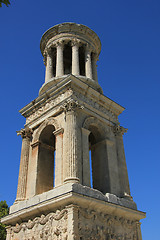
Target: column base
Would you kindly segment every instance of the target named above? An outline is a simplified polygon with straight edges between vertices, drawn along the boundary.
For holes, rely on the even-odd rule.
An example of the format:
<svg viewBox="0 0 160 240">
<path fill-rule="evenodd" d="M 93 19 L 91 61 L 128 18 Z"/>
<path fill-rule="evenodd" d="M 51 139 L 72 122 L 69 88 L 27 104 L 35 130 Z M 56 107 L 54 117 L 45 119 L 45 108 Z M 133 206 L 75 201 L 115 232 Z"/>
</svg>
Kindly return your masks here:
<svg viewBox="0 0 160 240">
<path fill-rule="evenodd" d="M 81 181 L 79 180 L 81 179 L 72 177 L 70 178 L 66 178 L 64 181 L 64 183 L 79 183 Z"/>
</svg>

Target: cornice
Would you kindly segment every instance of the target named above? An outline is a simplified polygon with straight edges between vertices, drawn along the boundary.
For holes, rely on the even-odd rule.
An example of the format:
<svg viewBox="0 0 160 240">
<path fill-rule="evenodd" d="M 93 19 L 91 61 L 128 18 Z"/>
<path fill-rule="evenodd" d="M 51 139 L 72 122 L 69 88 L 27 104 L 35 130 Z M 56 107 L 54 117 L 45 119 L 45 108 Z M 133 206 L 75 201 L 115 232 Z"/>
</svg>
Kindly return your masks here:
<svg viewBox="0 0 160 240">
<path fill-rule="evenodd" d="M 134 202 L 130 200 L 130 201 L 123 198 L 122 199 L 115 196 L 117 203 L 110 201 L 110 199 L 97 190 L 78 184 L 73 184 L 67 183 L 50 191 L 33 197 L 28 200 L 25 200 L 19 203 L 12 205 L 10 209 L 10 214 L 2 219 L 1 222 L 8 225 L 26 218 L 33 217 L 37 214 L 44 214 L 46 210 L 51 209 L 55 209 L 72 204 L 83 207 L 91 206 L 99 212 L 102 208 L 104 214 L 111 214 L 119 216 L 124 216 L 130 219 L 139 220 L 145 218 L 145 213 L 137 210 Z"/>
</svg>

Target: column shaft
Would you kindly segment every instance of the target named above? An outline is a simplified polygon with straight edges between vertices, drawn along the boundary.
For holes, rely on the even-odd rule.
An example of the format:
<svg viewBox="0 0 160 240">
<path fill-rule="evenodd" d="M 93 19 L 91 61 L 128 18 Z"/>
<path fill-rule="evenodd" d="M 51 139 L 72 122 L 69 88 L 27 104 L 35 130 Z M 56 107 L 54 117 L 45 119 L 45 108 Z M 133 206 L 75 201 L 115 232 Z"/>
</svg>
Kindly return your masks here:
<svg viewBox="0 0 160 240">
<path fill-rule="evenodd" d="M 53 76 L 53 61 L 52 57 L 48 52 L 47 54 L 46 67 L 45 82 L 45 83 L 49 81 Z"/>
<path fill-rule="evenodd" d="M 76 112 L 72 111 L 68 111 L 66 114 L 66 133 L 65 142 L 64 142 L 66 150 L 65 155 L 65 169 L 66 173 L 65 178 L 65 182 L 79 182 L 78 169 L 78 161 L 79 157 L 78 152 L 78 147 L 77 143 L 79 139 L 78 140 L 77 127 L 78 129 L 77 122 L 77 116 Z"/>
<path fill-rule="evenodd" d="M 57 51 L 56 66 L 56 77 L 63 76 L 64 74 L 63 58 L 63 45 L 60 43 L 58 43 L 57 46 Z"/>
<path fill-rule="evenodd" d="M 72 48 L 72 74 L 75 75 L 79 75 L 79 48 L 78 43 L 73 43 Z"/>
<path fill-rule="evenodd" d="M 91 53 L 90 49 L 86 48 L 85 55 L 85 70 L 86 76 L 87 78 L 91 78 L 92 80 L 92 66 L 91 57 Z"/>
<path fill-rule="evenodd" d="M 97 64 L 96 66 L 97 61 L 96 54 L 93 54 L 92 65 L 93 75 L 93 79 L 97 82 L 98 82 L 97 71 Z"/>
<path fill-rule="evenodd" d="M 28 166 L 29 156 L 30 142 L 30 138 L 28 137 L 23 137 L 22 140 L 22 145 L 21 156 L 20 165 L 19 176 L 18 183 L 17 194 L 16 201 L 23 200 L 26 198 L 26 190 L 27 182 Z"/>
</svg>

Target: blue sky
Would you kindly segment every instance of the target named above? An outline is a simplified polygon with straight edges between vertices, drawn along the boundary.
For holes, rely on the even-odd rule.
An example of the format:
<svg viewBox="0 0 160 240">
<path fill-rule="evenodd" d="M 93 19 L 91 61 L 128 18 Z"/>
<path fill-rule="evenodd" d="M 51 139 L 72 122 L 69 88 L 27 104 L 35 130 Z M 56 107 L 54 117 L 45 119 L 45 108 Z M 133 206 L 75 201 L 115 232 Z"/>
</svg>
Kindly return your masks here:
<svg viewBox="0 0 160 240">
<path fill-rule="evenodd" d="M 99 82 L 104 91 L 104 94 L 126 108 L 119 118 L 121 125 L 128 128 L 128 132 L 124 137 L 124 141 L 130 184 L 132 195 L 140 210 L 147 212 L 147 218 L 142 221 L 142 230 L 143 240 L 159 239 L 159 221 L 160 209 L 159 205 L 160 193 L 160 179 L 159 175 L 160 169 L 160 99 L 159 95 L 160 89 L 160 0 L 100 0 L 62 1 L 45 0 L 47 1 L 37 0 L 33 1 L 11 0 L 11 6 L 7 8 L 4 5 L 0 10 L 0 80 L 1 90 L 0 94 L 1 112 L 1 140 L 0 145 L 1 149 L 0 172 L 0 200 L 6 200 L 9 205 L 12 205 L 16 196 L 21 146 L 21 138 L 16 136 L 16 130 L 20 130 L 23 126 L 26 120 L 17 112 L 23 107 L 32 100 L 38 96 L 38 90 L 44 82 L 44 70 L 43 59 L 40 52 L 39 45 L 42 34 L 49 28 L 56 24 L 64 22 L 74 22 L 86 25 L 96 32 L 100 38 L 102 43 L 102 50 L 99 58 L 98 67 L 98 76 Z"/>
</svg>

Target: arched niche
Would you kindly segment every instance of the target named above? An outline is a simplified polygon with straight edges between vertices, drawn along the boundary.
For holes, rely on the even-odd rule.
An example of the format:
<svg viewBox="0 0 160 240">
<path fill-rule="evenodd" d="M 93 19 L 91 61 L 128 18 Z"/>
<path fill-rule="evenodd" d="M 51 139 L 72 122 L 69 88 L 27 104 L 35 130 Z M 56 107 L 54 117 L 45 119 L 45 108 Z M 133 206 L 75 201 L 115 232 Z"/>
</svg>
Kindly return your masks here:
<svg viewBox="0 0 160 240">
<path fill-rule="evenodd" d="M 42 131 L 39 138 L 38 160 L 37 173 L 36 193 L 39 194 L 50 190 L 53 189 L 54 185 L 54 176 L 55 156 L 55 137 L 53 133 L 55 131 L 55 127 L 52 125 L 47 125 Z"/>
<path fill-rule="evenodd" d="M 83 145 L 88 146 L 88 155 L 87 153 L 82 156 L 85 158 L 89 155 L 89 151 L 91 151 L 91 168 L 88 172 L 86 177 L 90 178 L 90 174 L 92 174 L 92 180 L 93 188 L 98 190 L 102 192 L 104 194 L 108 192 L 110 192 L 110 188 L 109 171 L 108 164 L 107 147 L 106 142 L 108 138 L 109 132 L 109 131 L 108 127 L 103 125 L 101 121 L 94 117 L 89 117 L 84 121 L 83 125 L 83 129 L 86 129 L 88 132 L 88 138 L 85 138 L 87 142 Z M 83 159 L 83 163 L 85 163 L 88 161 L 85 159 Z"/>
<path fill-rule="evenodd" d="M 56 140 L 55 131 L 59 130 L 60 128 L 58 123 L 56 119 L 52 118 L 49 118 L 42 123 L 36 131 L 33 137 L 32 154 L 33 159 L 34 161 L 34 157 L 37 163 L 36 170 L 37 174 L 36 175 L 36 194 L 40 194 L 49 190 L 53 189 L 55 181 L 55 166 L 56 158 L 55 160 L 56 153 L 55 155 L 56 147 Z"/>
</svg>

